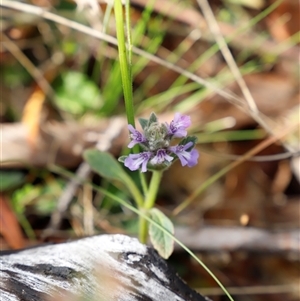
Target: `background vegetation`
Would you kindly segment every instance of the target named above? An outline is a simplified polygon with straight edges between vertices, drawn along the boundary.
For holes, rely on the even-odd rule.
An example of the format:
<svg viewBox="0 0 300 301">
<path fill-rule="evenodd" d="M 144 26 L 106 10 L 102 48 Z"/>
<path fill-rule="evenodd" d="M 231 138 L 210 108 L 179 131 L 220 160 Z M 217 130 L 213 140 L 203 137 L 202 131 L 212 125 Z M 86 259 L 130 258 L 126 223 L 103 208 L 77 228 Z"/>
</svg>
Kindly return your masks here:
<svg viewBox="0 0 300 301">
<path fill-rule="evenodd" d="M 193 123 L 190 133 L 198 137 L 198 147 L 201 155 L 198 166 L 190 169 L 174 164 L 164 175 L 157 205 L 175 223 L 175 235 L 204 261 L 237 301 L 253 301 L 299 300 L 299 236 L 300 212 L 299 193 L 299 2 L 295 0 L 225 0 L 221 1 L 133 0 L 130 5 L 132 56 L 133 97 L 137 116 L 147 117 L 154 110 L 162 121 L 171 121 L 175 112 L 191 115 Z M 0 54 L 1 74 L 1 176 L 0 215 L 1 249 L 20 248 L 51 241 L 59 242 L 71 238 L 102 233 L 116 233 L 137 234 L 137 215 L 92 189 L 88 183 L 92 182 L 130 203 L 131 199 L 123 188 L 92 173 L 82 159 L 83 150 L 96 146 L 117 156 L 127 153 L 128 134 L 127 130 L 117 46 L 113 1 L 58 1 L 54 0 L 12 1 L 1 0 L 1 50 Z M 179 248 L 168 260 L 191 286 L 217 301 L 227 300 L 208 274 Z M 134 173 L 131 177 L 138 182 L 138 175 Z"/>
</svg>

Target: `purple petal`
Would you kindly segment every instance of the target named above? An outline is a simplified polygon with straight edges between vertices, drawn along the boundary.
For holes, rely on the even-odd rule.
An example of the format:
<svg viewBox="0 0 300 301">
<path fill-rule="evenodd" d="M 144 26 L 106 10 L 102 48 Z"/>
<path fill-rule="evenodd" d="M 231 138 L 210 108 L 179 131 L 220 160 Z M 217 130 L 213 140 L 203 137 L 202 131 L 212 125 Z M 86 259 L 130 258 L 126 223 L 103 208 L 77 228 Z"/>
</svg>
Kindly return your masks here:
<svg viewBox="0 0 300 301">
<path fill-rule="evenodd" d="M 135 140 L 133 140 L 128 144 L 128 148 L 132 148 L 133 147 L 137 144 L 139 144 L 139 142 Z"/>
<path fill-rule="evenodd" d="M 177 112 L 176 114 L 175 112 L 174 123 L 179 127 L 184 127 L 186 128 L 190 126 L 191 125 L 191 121 L 189 116 L 185 115 L 181 115 L 183 114 Z"/>
<path fill-rule="evenodd" d="M 184 151 L 183 152 L 177 153 L 177 155 L 183 167 L 184 166 L 188 164 L 188 162 L 189 158 L 190 160 L 190 154 L 188 152 Z"/>
<path fill-rule="evenodd" d="M 190 151 L 185 151 L 190 148 L 193 144 L 192 142 L 188 142 L 188 143 L 184 145 L 180 145 L 174 146 L 169 148 L 173 153 L 177 155 L 183 167 L 184 166 L 192 167 L 195 166 L 197 164 L 199 155 L 198 151 L 194 149 Z"/>
<path fill-rule="evenodd" d="M 180 138 L 184 137 L 188 134 L 187 133 L 186 129 L 191 125 L 191 121 L 189 116 L 185 115 L 181 115 L 183 114 L 177 112 L 175 115 L 174 119 L 171 121 L 170 125 L 167 125 L 169 132 L 172 136 Z"/>
<path fill-rule="evenodd" d="M 135 154 L 131 154 L 125 159 L 124 164 L 124 165 L 132 171 L 137 170 L 139 169 L 142 164 L 142 172 L 146 172 L 147 170 L 147 165 L 152 155 L 152 153 L 150 152 L 142 152 L 144 153 Z"/>
<path fill-rule="evenodd" d="M 131 133 L 133 133 L 137 130 L 130 124 L 128 124 L 128 128 Z"/>
<path fill-rule="evenodd" d="M 151 164 L 155 165 L 157 164 L 161 164 L 165 162 L 166 161 L 171 162 L 174 158 L 167 154 L 166 150 L 164 149 L 159 149 L 156 154 L 154 158 L 151 160 Z"/>
<path fill-rule="evenodd" d="M 195 149 L 191 149 L 193 150 L 190 153 L 190 160 L 189 158 L 188 162 L 187 166 L 189 167 L 192 167 L 196 165 L 197 165 L 199 156 L 199 152 Z"/>
<path fill-rule="evenodd" d="M 128 148 L 132 148 L 135 145 L 141 143 L 148 141 L 147 140 L 143 134 L 138 131 L 130 124 L 128 126 L 129 131 L 131 132 L 130 137 L 133 140 L 128 144 Z"/>
</svg>

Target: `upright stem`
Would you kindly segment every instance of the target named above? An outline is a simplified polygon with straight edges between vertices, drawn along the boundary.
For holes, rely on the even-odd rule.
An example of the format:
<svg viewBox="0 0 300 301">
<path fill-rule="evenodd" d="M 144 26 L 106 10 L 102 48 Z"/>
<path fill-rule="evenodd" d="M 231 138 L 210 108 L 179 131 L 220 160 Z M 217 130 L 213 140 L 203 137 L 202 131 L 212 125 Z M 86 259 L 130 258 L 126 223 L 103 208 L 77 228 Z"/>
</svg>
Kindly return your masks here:
<svg viewBox="0 0 300 301">
<path fill-rule="evenodd" d="M 139 208 L 145 213 L 154 206 L 162 175 L 162 171 L 153 171 L 152 177 L 150 183 L 146 196 L 145 201 L 142 208 Z M 144 217 L 140 216 L 139 219 L 139 238 L 141 243 L 147 243 L 148 223 Z"/>
<path fill-rule="evenodd" d="M 116 29 L 118 44 L 118 48 L 120 67 L 122 81 L 126 112 L 127 116 L 128 124 L 135 126 L 133 101 L 132 88 L 131 67 L 129 58 L 131 58 L 131 55 L 129 55 L 126 46 L 124 27 L 123 11 L 123 7 L 121 1 L 122 0 L 114 0 L 114 6 L 116 22 Z"/>
<path fill-rule="evenodd" d="M 148 187 L 148 183 L 147 183 L 145 175 L 140 170 L 139 172 L 140 178 L 142 189 L 143 195 L 145 196 L 147 195 Z"/>
<path fill-rule="evenodd" d="M 124 30 L 123 6 L 121 0 L 114 0 L 114 6 L 116 22 L 116 29 L 118 44 L 118 48 L 120 67 L 123 90 L 125 105 L 126 112 L 128 123 L 135 127 L 135 119 L 133 99 L 132 84 L 132 45 L 130 29 L 130 4 L 129 0 L 126 0 L 125 9 L 126 22 L 127 40 L 127 49 L 126 46 L 126 38 Z M 144 190 L 145 187 L 145 178 L 144 174 L 140 173 L 140 178 Z M 133 148 L 133 153 L 139 153 L 140 151 L 139 147 L 136 144 Z"/>
<path fill-rule="evenodd" d="M 148 226 L 148 224 L 145 218 L 141 215 L 139 215 L 139 239 L 141 243 L 146 244 L 147 240 Z M 142 210 L 144 209 L 139 209 L 144 213 L 142 214 L 147 214 Z"/>
<path fill-rule="evenodd" d="M 162 175 L 162 171 L 153 171 L 152 178 L 151 176 L 151 181 L 149 187 L 146 197 L 144 205 L 144 208 L 148 210 L 149 209 L 151 209 L 154 205 L 157 195 L 158 190 L 159 188 Z"/>
</svg>

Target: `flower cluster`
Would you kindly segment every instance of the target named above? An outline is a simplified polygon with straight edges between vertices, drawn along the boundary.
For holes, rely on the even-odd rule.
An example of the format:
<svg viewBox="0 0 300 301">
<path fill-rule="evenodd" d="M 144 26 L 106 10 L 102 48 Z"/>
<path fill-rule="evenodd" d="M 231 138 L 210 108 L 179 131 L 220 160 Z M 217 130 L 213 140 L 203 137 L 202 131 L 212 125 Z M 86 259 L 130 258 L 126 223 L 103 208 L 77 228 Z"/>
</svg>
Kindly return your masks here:
<svg viewBox="0 0 300 301">
<path fill-rule="evenodd" d="M 186 115 L 181 115 L 180 113 L 176 113 L 174 118 L 170 124 L 166 123 L 159 123 L 155 114 L 153 112 L 150 116 L 149 120 L 141 118 L 139 120 L 144 132 L 142 133 L 135 129 L 132 125 L 128 125 L 131 141 L 128 146 L 130 148 L 134 147 L 136 144 L 140 145 L 143 150 L 143 152 L 120 157 L 119 161 L 123 162 L 126 167 L 133 171 L 141 168 L 142 173 L 148 170 L 162 170 L 167 168 L 178 158 L 183 166 L 192 167 L 197 164 L 199 153 L 194 148 L 196 141 L 196 137 L 186 137 L 187 133 L 187 129 L 191 124 L 190 117 Z M 178 145 L 172 146 L 170 141 L 174 138 L 184 138 Z"/>
</svg>

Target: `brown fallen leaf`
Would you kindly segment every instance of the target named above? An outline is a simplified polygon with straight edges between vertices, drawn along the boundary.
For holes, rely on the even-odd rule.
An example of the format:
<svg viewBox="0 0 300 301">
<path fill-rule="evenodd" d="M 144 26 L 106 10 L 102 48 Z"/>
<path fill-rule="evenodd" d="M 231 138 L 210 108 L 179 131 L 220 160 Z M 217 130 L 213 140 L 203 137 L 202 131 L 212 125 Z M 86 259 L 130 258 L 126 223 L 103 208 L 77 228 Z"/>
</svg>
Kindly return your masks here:
<svg viewBox="0 0 300 301">
<path fill-rule="evenodd" d="M 33 92 L 27 102 L 23 110 L 22 123 L 24 123 L 28 129 L 28 135 L 27 139 L 30 145 L 34 148 L 36 147 L 37 142 L 39 134 L 40 122 L 43 105 L 45 99 L 45 95 L 41 89 L 37 87 Z"/>
<path fill-rule="evenodd" d="M 282 2 L 265 18 L 270 33 L 274 39 L 279 42 L 284 41 L 299 31 L 299 24 L 300 10 L 299 1 L 295 0 L 287 0 Z M 270 0 L 269 3 L 274 3 L 276 0 Z"/>
<path fill-rule="evenodd" d="M 21 228 L 20 227 L 16 217 L 12 209 L 9 205 L 9 201 L 7 197 L 3 194 L 0 194 L 0 234 L 3 236 L 7 243 L 11 248 L 16 249 L 22 248 L 26 245 L 25 244 Z"/>
</svg>

